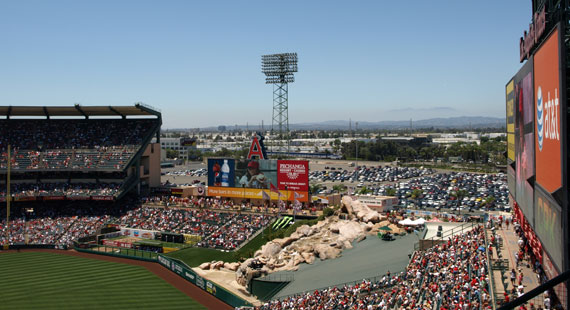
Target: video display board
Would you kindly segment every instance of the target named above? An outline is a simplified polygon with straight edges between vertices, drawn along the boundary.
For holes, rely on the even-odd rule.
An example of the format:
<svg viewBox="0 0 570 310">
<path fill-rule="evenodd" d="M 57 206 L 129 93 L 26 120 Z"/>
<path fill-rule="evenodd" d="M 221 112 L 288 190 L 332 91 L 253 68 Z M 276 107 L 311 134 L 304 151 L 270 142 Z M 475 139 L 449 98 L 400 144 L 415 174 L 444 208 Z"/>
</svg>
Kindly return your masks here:
<svg viewBox="0 0 570 310">
<path fill-rule="evenodd" d="M 309 186 L 308 177 L 308 161 L 298 160 L 263 160 L 257 159 L 239 160 L 235 161 L 232 159 L 209 159 L 208 164 L 208 196 L 239 197 L 255 199 L 266 199 L 271 200 L 275 199 L 288 200 L 308 201 L 308 190 Z M 222 177 L 224 161 L 227 161 L 231 182 L 223 182 Z"/>
<path fill-rule="evenodd" d="M 515 161 L 515 101 L 514 82 L 512 79 L 506 86 L 506 117 L 507 139 L 507 157 L 510 163 Z"/>
<path fill-rule="evenodd" d="M 212 158 L 208 160 L 208 186 L 223 187 L 235 187 L 235 160 L 227 158 Z"/>
<path fill-rule="evenodd" d="M 550 193 L 554 192 L 562 186 L 561 149 L 562 132 L 561 129 L 561 116 L 560 81 L 559 31 L 557 27 L 537 51 L 534 56 L 534 70 L 535 76 L 534 87 L 536 95 L 535 104 L 536 126 L 535 130 L 536 134 L 535 144 L 536 156 L 536 182 Z"/>
<path fill-rule="evenodd" d="M 517 201 L 531 225 L 533 225 L 533 207 L 534 201 L 533 190 L 533 186 L 529 181 L 534 175 L 534 99 L 533 76 L 533 61 L 532 56 L 516 75 L 513 79 L 514 84 L 515 102 L 515 176 L 516 182 L 515 197 Z"/>
<path fill-rule="evenodd" d="M 563 265 L 563 245 L 562 212 L 561 208 L 550 196 L 537 185 L 535 193 L 536 203 L 535 225 L 534 229 L 536 234 L 540 240 L 543 248 L 549 253 L 558 270 L 562 270 Z"/>
<path fill-rule="evenodd" d="M 277 160 L 261 160 L 254 159 L 250 160 L 237 160 L 236 167 L 235 181 L 236 187 L 240 187 L 262 189 L 270 189 L 270 184 L 277 186 Z"/>
</svg>

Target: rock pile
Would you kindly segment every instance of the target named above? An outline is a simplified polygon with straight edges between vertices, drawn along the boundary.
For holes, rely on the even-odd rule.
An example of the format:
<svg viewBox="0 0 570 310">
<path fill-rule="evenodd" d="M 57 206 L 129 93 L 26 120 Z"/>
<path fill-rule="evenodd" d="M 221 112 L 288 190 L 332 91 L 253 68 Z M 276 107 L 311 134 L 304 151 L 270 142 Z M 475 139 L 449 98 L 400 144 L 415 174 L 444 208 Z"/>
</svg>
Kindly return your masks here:
<svg viewBox="0 0 570 310">
<path fill-rule="evenodd" d="M 365 205 L 348 197 L 343 197 L 341 212 L 346 213 L 348 219 L 341 219 L 337 216 L 331 216 L 319 222 L 313 226 L 303 225 L 288 237 L 271 240 L 255 253 L 253 258 L 248 259 L 239 266 L 236 271 L 236 282 L 244 287 L 254 278 L 278 271 L 289 270 L 297 270 L 299 264 L 304 263 L 312 264 L 316 258 L 323 260 L 337 258 L 343 250 L 351 248 L 354 240 L 363 240 L 368 233 L 374 233 L 383 217 L 377 212 L 369 208 Z M 201 264 L 200 268 L 226 268 L 226 264 L 219 262 Z"/>
</svg>

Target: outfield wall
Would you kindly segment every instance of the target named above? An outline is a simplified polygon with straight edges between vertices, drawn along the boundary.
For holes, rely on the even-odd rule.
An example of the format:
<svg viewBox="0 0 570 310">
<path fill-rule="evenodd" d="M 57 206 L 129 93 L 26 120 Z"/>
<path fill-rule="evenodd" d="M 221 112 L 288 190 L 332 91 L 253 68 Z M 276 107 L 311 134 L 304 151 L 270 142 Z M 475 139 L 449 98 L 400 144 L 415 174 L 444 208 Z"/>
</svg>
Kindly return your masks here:
<svg viewBox="0 0 570 310">
<path fill-rule="evenodd" d="M 157 262 L 177 274 L 181 277 L 218 298 L 219 299 L 233 307 L 252 306 L 251 304 L 235 295 L 219 285 L 204 278 L 197 274 L 183 263 L 177 260 L 159 254 Z"/>
</svg>

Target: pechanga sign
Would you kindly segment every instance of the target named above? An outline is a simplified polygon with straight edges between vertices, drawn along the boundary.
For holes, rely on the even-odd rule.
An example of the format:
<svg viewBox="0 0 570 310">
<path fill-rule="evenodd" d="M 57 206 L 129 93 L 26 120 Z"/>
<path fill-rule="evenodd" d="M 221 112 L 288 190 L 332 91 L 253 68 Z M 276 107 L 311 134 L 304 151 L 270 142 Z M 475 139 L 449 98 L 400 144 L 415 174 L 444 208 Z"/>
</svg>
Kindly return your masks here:
<svg viewBox="0 0 570 310">
<path fill-rule="evenodd" d="M 529 31 L 524 31 L 524 36 L 520 38 L 520 62 L 522 62 L 530 57 L 531 51 L 536 45 L 538 43 L 538 39 L 543 35 L 546 27 L 546 16 L 545 7 L 543 7 L 541 11 L 534 14 L 533 18 L 533 22 L 529 26 Z"/>
</svg>

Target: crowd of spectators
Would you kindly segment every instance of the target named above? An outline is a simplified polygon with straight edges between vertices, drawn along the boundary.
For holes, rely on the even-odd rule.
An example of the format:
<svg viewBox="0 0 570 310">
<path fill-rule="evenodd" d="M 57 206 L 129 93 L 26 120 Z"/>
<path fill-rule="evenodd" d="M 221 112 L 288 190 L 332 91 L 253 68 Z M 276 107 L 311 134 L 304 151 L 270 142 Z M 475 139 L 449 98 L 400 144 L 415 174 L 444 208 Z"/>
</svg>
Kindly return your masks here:
<svg viewBox="0 0 570 310">
<path fill-rule="evenodd" d="M 490 304 L 487 263 L 487 251 L 485 251 L 484 230 L 482 226 L 478 226 L 463 235 L 456 235 L 446 242 L 424 251 L 419 251 L 414 255 L 405 271 L 396 275 L 387 274 L 384 278 L 375 282 L 364 281 L 358 284 L 319 290 L 268 302 L 256 309 L 266 310 L 273 309 L 283 310 L 288 309 L 383 309 L 487 309 Z"/>
<path fill-rule="evenodd" d="M 197 235 L 203 238 L 196 246 L 229 250 L 233 250 L 250 237 L 260 229 L 269 223 L 271 217 L 262 215 L 239 214 L 234 212 L 221 212 L 204 209 L 189 209 L 167 208 L 143 207 L 130 211 L 119 219 L 120 226 L 165 232 Z"/>
<path fill-rule="evenodd" d="M 84 197 L 99 196 L 113 196 L 119 193 L 122 185 L 121 183 L 78 183 L 56 182 L 47 183 L 40 182 L 36 183 L 11 183 L 11 195 L 17 199 L 23 197 L 43 197 L 47 196 L 51 197 L 58 196 L 64 196 L 72 199 L 78 196 Z M 0 192 L 0 198 L 5 197 L 7 192 L 3 188 Z"/>
<path fill-rule="evenodd" d="M 41 203 L 19 202 L 12 210 L 12 216 L 9 227 L 9 240 L 7 240 L 6 221 L 5 216 L 0 223 L 0 244 L 6 243 L 15 244 L 45 244 L 70 246 L 80 238 L 92 235 L 103 225 L 107 223 L 117 224 L 125 227 L 174 233 L 198 235 L 203 239 L 197 246 L 229 250 L 233 250 L 270 222 L 270 216 L 192 208 L 171 208 L 142 206 L 139 200 L 132 198 L 125 198 L 120 201 L 112 202 L 102 202 L 77 200 L 57 201 L 45 201 Z M 62 195 L 71 194 L 90 194 L 101 189 L 93 188 L 93 184 L 84 184 L 86 192 L 79 192 L 84 188 L 72 187 L 68 189 L 64 186 L 53 183 L 45 183 L 51 186 L 40 189 L 36 188 L 19 188 L 28 195 L 38 195 L 58 193 Z"/>
<path fill-rule="evenodd" d="M 211 234 L 198 244 L 198 246 L 212 248 L 216 248 L 228 250 L 234 250 L 241 244 L 248 239 L 259 230 L 268 224 L 271 218 L 263 215 L 256 215 L 240 214 L 231 218 L 228 223 L 222 226 L 216 231 Z"/>
<path fill-rule="evenodd" d="M 113 203 L 107 202 L 84 202 L 78 201 L 41 203 L 21 203 L 13 208 L 9 226 L 9 240 L 7 240 L 7 225 L 5 216 L 0 223 L 0 243 L 43 245 L 70 246 L 79 238 L 94 234 L 102 225 L 115 219 L 137 205 L 130 199 L 126 199 L 120 202 Z"/>
<path fill-rule="evenodd" d="M 5 133 L 0 138 L 0 169 L 7 169 L 7 147 L 9 143 L 13 149 L 11 165 L 13 169 L 33 170 L 44 169 L 122 169 L 139 148 L 156 123 L 154 120 L 138 119 L 112 120 L 0 120 L 0 132 Z"/>
</svg>

